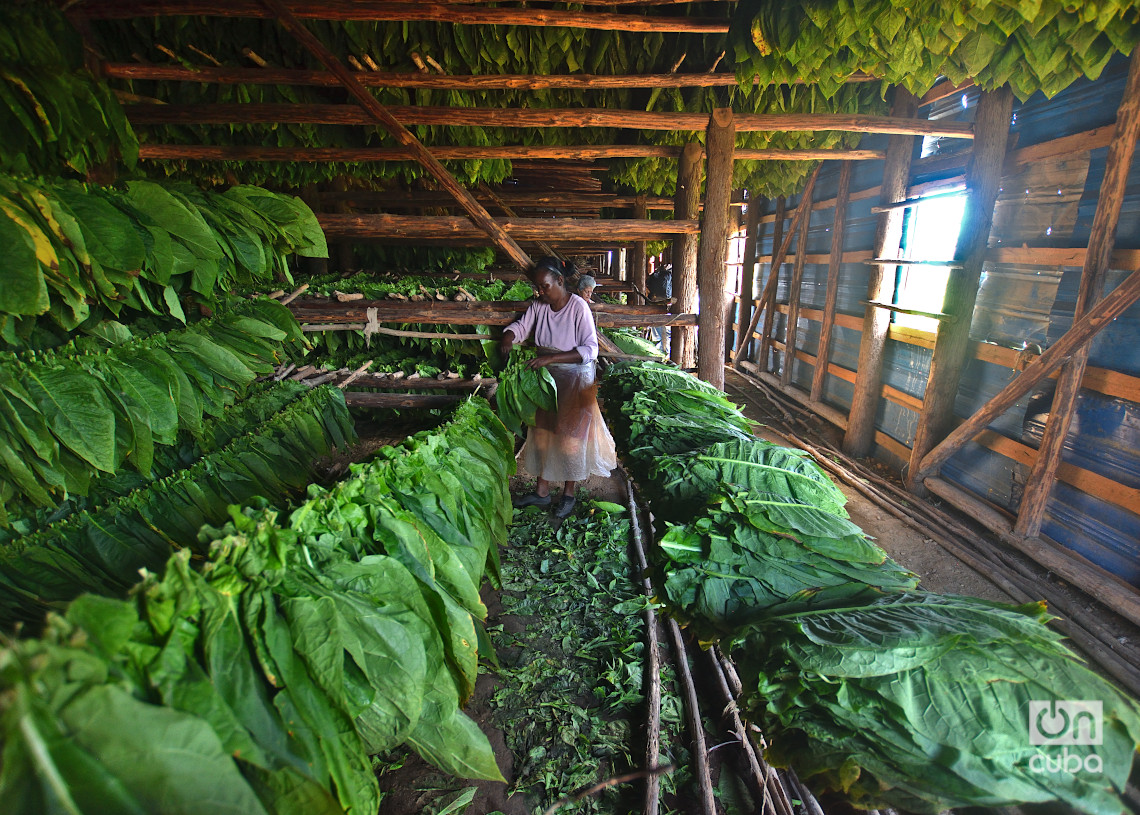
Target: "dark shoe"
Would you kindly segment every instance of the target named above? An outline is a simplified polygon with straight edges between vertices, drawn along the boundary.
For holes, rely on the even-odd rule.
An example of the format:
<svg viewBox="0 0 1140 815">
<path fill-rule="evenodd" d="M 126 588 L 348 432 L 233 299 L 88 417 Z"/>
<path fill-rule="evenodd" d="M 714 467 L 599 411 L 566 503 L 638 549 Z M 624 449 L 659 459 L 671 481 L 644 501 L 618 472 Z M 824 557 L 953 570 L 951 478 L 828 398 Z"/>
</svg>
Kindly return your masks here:
<svg viewBox="0 0 1140 815">
<path fill-rule="evenodd" d="M 542 507 L 544 508 L 550 506 L 552 500 L 550 495 L 540 496 L 536 492 L 532 492 L 525 495 L 517 497 L 512 500 L 512 504 L 514 508 L 523 508 L 533 506 Z"/>
<path fill-rule="evenodd" d="M 574 495 L 563 495 L 552 513 L 554 518 L 563 519 L 569 516 L 573 511 L 576 503 Z"/>
</svg>

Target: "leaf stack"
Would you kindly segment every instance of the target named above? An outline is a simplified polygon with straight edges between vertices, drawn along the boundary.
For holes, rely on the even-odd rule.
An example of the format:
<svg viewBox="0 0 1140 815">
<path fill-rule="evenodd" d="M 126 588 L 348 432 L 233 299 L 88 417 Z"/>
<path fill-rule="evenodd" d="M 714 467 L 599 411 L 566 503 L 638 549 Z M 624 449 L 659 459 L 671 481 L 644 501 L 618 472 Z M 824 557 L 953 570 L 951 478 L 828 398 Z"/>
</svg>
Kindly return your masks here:
<svg viewBox="0 0 1140 815">
<path fill-rule="evenodd" d="M 499 382 L 495 398 L 500 421 L 510 430 L 521 437 L 525 437 L 525 428 L 535 425 L 538 410 L 552 412 L 557 410 L 557 387 L 551 373 L 546 368 L 530 369 L 526 363 L 538 356 L 534 350 L 514 349 L 505 368 L 498 374 Z"/>
</svg>

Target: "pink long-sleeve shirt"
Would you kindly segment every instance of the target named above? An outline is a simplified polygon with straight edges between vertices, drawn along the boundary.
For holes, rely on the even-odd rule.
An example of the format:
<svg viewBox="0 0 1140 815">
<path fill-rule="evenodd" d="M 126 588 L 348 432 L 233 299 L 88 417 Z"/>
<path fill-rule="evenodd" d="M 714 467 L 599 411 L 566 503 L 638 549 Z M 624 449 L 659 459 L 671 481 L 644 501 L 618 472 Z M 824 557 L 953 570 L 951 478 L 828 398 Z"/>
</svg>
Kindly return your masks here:
<svg viewBox="0 0 1140 815">
<path fill-rule="evenodd" d="M 510 330 L 518 342 L 531 337 L 535 345 L 554 349 L 561 352 L 575 350 L 581 355 L 583 362 L 595 360 L 598 355 L 598 344 L 594 321 L 588 303 L 576 294 L 572 294 L 564 307 L 556 312 L 547 304 L 540 301 L 533 301 L 521 318 L 506 326 L 505 331 Z"/>
</svg>

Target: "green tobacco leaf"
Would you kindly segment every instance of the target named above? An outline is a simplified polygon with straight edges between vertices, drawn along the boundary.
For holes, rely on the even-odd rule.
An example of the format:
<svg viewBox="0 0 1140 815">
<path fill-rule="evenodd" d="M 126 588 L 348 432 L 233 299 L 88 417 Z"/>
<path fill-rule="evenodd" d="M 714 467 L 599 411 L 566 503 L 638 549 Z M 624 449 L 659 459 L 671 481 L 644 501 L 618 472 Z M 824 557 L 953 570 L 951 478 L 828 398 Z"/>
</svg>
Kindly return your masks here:
<svg viewBox="0 0 1140 815">
<path fill-rule="evenodd" d="M 24 384 L 39 408 L 52 432 L 61 443 L 98 470 L 113 472 L 115 468 L 115 413 L 99 381 L 74 369 L 35 370 L 29 367 L 25 372 Z"/>
<path fill-rule="evenodd" d="M 4 246 L 4 281 L 0 289 L 0 311 L 21 315 L 34 315 L 43 313 L 49 306 L 48 292 L 32 239 L 22 227 L 0 211 L 0 245 Z"/>
</svg>

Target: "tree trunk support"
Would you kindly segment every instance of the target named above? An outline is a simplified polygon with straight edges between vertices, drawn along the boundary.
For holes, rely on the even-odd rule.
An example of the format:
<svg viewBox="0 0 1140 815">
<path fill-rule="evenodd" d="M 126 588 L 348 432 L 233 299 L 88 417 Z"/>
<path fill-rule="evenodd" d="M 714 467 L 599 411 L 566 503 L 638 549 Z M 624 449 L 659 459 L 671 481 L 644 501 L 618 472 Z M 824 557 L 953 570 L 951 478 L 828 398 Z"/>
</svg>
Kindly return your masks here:
<svg viewBox="0 0 1140 815">
<path fill-rule="evenodd" d="M 686 234 L 674 238 L 672 292 L 677 301 L 675 307 L 680 313 L 694 313 L 697 308 L 697 276 L 698 236 Z M 703 149 L 698 142 L 690 142 L 684 146 L 679 162 L 674 209 L 674 219 L 686 220 L 699 218 Z M 696 350 L 695 333 L 692 328 L 678 326 L 671 329 L 670 359 L 684 369 L 696 366 Z"/>
<path fill-rule="evenodd" d="M 729 219 L 735 130 L 732 109 L 716 108 L 709 121 L 707 137 L 708 171 L 697 272 L 700 307 L 698 312 L 697 363 L 699 377 L 722 390 L 724 381 L 725 329 L 725 295 L 727 243 L 730 225 Z"/>
<path fill-rule="evenodd" d="M 844 226 L 847 206 L 850 196 L 850 189 L 853 165 L 849 162 L 843 162 L 841 166 L 832 227 L 832 239 L 824 309 L 816 364 L 813 375 L 809 398 L 810 402 L 819 402 L 822 396 L 829 364 L 831 336 L 834 323 L 843 251 Z"/>
<path fill-rule="evenodd" d="M 510 257 L 523 270 L 531 265 L 530 257 L 491 217 L 486 210 L 431 153 L 426 147 L 362 86 L 353 74 L 292 13 L 281 0 L 259 0 L 301 44 L 330 71 L 334 73 L 371 119 L 382 126 L 404 147 L 412 152 L 420 164 L 446 189 L 453 194 L 475 224 L 485 231 L 496 245 Z"/>
<path fill-rule="evenodd" d="M 1137 140 L 1140 136 L 1140 51 L 1132 56 L 1124 95 L 1118 110 L 1115 133 L 1107 155 L 1105 173 L 1093 222 L 1074 315 L 1078 319 L 1103 296 L 1105 273 L 1110 264 L 1123 198 Z M 1061 461 L 1064 442 L 1077 407 L 1077 399 L 1088 360 L 1089 346 L 1085 344 L 1062 367 L 1037 459 L 1028 480 L 1014 529 L 1014 534 L 1025 537 L 1035 537 L 1040 534 L 1048 501 Z"/>
<path fill-rule="evenodd" d="M 634 243 L 631 267 L 631 281 L 636 293 L 632 299 L 632 303 L 639 304 L 646 300 L 642 295 L 646 290 L 647 278 L 647 241 L 639 240 Z M 647 219 L 646 196 L 638 196 L 633 211 L 633 219 L 643 221 Z"/>
<path fill-rule="evenodd" d="M 915 479 L 921 460 L 952 427 L 954 406 L 961 375 L 969 359 L 969 335 L 984 260 L 992 224 L 994 207 L 1000 187 L 1007 146 L 1013 99 L 1012 91 L 1006 87 L 980 95 L 975 125 L 978 136 L 966 172 L 967 192 L 965 212 L 955 252 L 955 260 L 963 264 L 958 268 L 951 268 L 941 311 L 955 320 L 940 323 L 908 470 L 908 489 L 920 493 L 925 491 L 922 481 Z"/>
<path fill-rule="evenodd" d="M 889 311 L 868 306 L 865 309 L 854 391 L 848 425 L 843 443 L 843 451 L 851 457 L 864 457 L 870 453 L 874 446 L 875 420 L 881 389 L 883 357 L 891 316 Z M 890 205 L 906 198 L 914 145 L 913 137 L 898 135 L 889 139 L 880 192 L 880 205 Z M 892 209 L 878 214 L 876 229 L 874 258 L 895 257 L 899 252 L 905 215 L 904 210 Z M 867 301 L 892 302 L 896 267 L 875 265 L 870 270 Z M 917 99 L 902 87 L 896 87 L 891 115 L 913 119 L 917 110 Z"/>
</svg>

